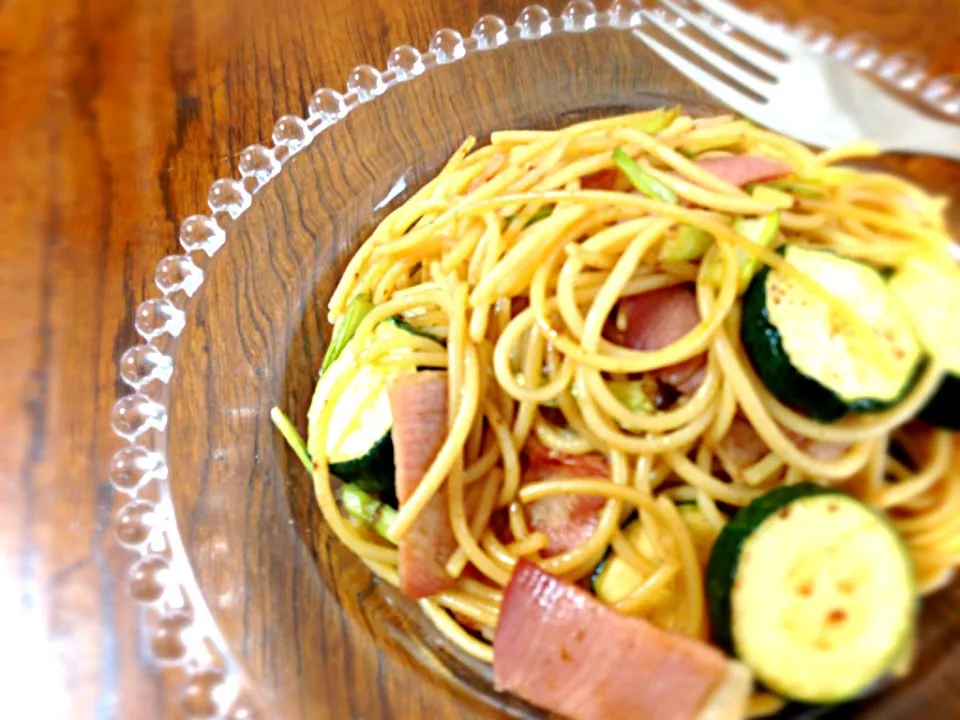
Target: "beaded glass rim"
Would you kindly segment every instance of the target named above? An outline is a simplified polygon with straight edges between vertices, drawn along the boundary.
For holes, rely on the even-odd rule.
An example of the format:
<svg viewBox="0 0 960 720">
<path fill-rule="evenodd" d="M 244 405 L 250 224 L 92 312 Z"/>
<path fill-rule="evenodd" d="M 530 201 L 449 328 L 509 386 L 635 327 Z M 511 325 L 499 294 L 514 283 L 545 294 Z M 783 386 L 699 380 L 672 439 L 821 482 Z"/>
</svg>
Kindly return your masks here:
<svg viewBox="0 0 960 720">
<path fill-rule="evenodd" d="M 451 28 L 436 31 L 425 52 L 408 45 L 393 49 L 382 72 L 369 64 L 355 67 L 347 77 L 345 92 L 323 87 L 312 95 L 305 117 L 284 114 L 274 125 L 271 146 L 251 145 L 238 156 L 239 179 L 218 179 L 211 185 L 207 199 L 211 214 L 187 217 L 180 226 L 179 241 L 185 253 L 164 257 L 157 265 L 154 282 L 162 295 L 143 301 L 135 310 L 135 328 L 143 342 L 127 349 L 119 360 L 119 376 L 134 392 L 118 399 L 112 409 L 111 428 L 127 444 L 110 459 L 110 485 L 127 501 L 114 516 L 112 527 L 121 545 L 135 552 L 126 577 L 131 597 L 145 609 L 143 619 L 153 658 L 159 665 L 179 668 L 185 675 L 181 706 L 189 717 L 252 718 L 264 711 L 255 685 L 231 653 L 198 587 L 176 527 L 165 450 L 170 385 L 179 338 L 186 325 L 189 303 L 203 282 L 205 266 L 226 241 L 225 226 L 249 208 L 255 194 L 280 172 L 285 162 L 308 145 L 319 134 L 399 83 L 407 82 L 436 67 L 457 61 L 470 54 L 559 33 L 577 33 L 606 28 L 632 30 L 646 22 L 641 11 L 653 7 L 638 0 L 614 0 L 606 10 L 600 10 L 589 0 L 571 0 L 558 16 L 539 5 L 526 6 L 512 24 L 493 14 L 479 18 L 468 37 Z M 811 21 L 789 28 L 774 10 L 758 14 L 807 43 L 812 49 L 846 63 L 906 92 L 919 102 L 949 116 L 960 117 L 960 76 L 928 77 L 921 57 L 908 52 L 884 56 L 868 34 L 833 37 L 826 22 Z M 681 28 L 683 21 L 660 9 L 653 10 Z"/>
</svg>

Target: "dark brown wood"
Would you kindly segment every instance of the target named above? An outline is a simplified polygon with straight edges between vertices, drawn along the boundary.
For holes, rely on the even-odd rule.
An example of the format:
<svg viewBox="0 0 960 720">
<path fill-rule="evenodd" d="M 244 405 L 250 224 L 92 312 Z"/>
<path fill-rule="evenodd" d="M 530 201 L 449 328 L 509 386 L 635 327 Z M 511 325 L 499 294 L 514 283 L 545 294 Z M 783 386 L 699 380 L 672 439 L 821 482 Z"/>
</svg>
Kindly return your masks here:
<svg viewBox="0 0 960 720">
<path fill-rule="evenodd" d="M 115 379 L 118 353 L 135 342 L 132 311 L 149 292 L 156 260 L 179 249 L 176 237 L 179 220 L 203 208 L 211 181 L 234 173 L 236 155 L 244 146 L 268 138 L 275 118 L 288 111 L 300 112 L 315 87 L 340 87 L 351 67 L 364 62 L 382 66 L 391 47 L 406 43 L 424 47 L 435 29 L 449 25 L 465 32 L 485 12 L 499 12 L 512 19 L 525 2 L 494 1 L 390 0 L 345 3 L 332 0 L 48 0 L 8 0 L 0 6 L 0 156 L 6 179 L 0 189 L 3 235 L 0 245 L 0 337 L 4 427 L 0 442 L 0 627 L 4 628 L 0 656 L 0 717 L 134 717 L 146 720 L 175 715 L 177 686 L 147 663 L 136 612 L 119 578 L 127 558 L 106 529 L 114 505 L 106 480 L 106 461 L 119 446 L 106 425 L 109 409 L 126 388 Z M 960 72 L 960 6 L 953 0 L 845 0 L 780 0 L 779 7 L 788 18 L 825 17 L 840 33 L 864 29 L 882 39 L 887 49 L 920 52 L 937 72 Z M 475 712 L 478 706 L 428 681 L 413 663 L 398 661 L 363 693 L 318 677 L 328 704 L 304 717 L 456 717 Z M 355 598 L 341 597 L 349 612 L 342 620 L 334 604 L 317 609 L 333 625 L 322 651 L 336 679 L 377 672 L 377 644 L 394 644 L 389 657 L 402 656 L 386 627 L 366 628 Z M 893 698 L 889 718 L 960 716 L 957 680 L 931 663 L 912 691 Z M 904 158 L 899 169 L 960 199 L 960 165 Z M 348 573 L 348 586 L 364 583 L 344 549 L 334 547 L 326 556 L 325 577 Z M 958 650 L 934 630 L 926 638 L 935 659 L 956 658 Z M 942 601 L 933 607 L 944 625 L 958 625 L 956 608 Z M 241 631 L 244 618 L 223 617 L 229 630 Z M 276 659 L 253 652 L 251 658 L 265 665 Z M 770 0 L 743 0 L 746 6 L 771 5 Z M 319 325 L 300 332 L 317 334 Z"/>
</svg>

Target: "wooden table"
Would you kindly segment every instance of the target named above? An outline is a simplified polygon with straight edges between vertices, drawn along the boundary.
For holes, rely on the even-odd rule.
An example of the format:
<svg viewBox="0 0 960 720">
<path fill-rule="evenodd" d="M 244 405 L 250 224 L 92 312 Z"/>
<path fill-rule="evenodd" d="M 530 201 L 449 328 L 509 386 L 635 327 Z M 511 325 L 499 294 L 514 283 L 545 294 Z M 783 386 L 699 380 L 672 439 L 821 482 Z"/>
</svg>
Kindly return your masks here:
<svg viewBox="0 0 960 720">
<path fill-rule="evenodd" d="M 175 697 L 145 657 L 138 637 L 136 614 L 118 578 L 125 557 L 107 529 L 114 504 L 105 477 L 106 463 L 118 446 L 106 422 L 116 396 L 128 392 L 115 371 L 119 352 L 135 342 L 132 311 L 148 291 L 157 259 L 178 250 L 176 234 L 180 219 L 203 208 L 211 181 L 234 174 L 237 154 L 245 145 L 268 139 L 274 119 L 287 111 L 300 112 L 315 87 L 340 87 L 352 66 L 367 62 L 382 66 L 391 47 L 409 42 L 424 48 L 434 30 L 448 25 L 466 31 L 484 13 L 497 12 L 514 18 L 524 2 L 507 0 L 166 0 L 8 0 L 0 6 L 0 159 L 7 180 L 0 189 L 4 236 L 0 246 L 0 334 L 3 422 L 0 447 L 0 717 L 140 718 L 172 717 Z M 840 33 L 865 30 L 881 38 L 885 47 L 923 53 L 935 73 L 960 72 L 960 4 L 955 0 L 749 0 L 749 7 L 777 4 L 788 19 L 822 16 Z"/>
</svg>

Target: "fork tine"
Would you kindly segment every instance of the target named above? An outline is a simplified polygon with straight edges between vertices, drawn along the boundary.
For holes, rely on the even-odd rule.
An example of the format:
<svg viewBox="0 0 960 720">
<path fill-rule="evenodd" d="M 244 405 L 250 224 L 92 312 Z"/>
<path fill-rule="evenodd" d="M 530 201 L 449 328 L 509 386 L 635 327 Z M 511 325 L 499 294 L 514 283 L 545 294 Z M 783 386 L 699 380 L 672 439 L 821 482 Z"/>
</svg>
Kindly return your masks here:
<svg viewBox="0 0 960 720">
<path fill-rule="evenodd" d="M 672 0 L 659 0 L 659 2 L 700 32 L 741 59 L 746 61 L 759 70 L 773 76 L 777 75 L 774 69 L 770 66 L 780 65 L 781 59 L 760 51 L 727 33 L 712 25 L 702 16 L 690 11 Z"/>
<path fill-rule="evenodd" d="M 695 2 L 714 17 L 731 25 L 744 34 L 765 47 L 789 57 L 796 52 L 805 50 L 803 43 L 792 36 L 750 13 L 742 10 L 726 0 L 695 0 Z"/>
<path fill-rule="evenodd" d="M 647 18 L 677 43 L 681 45 L 726 75 L 730 78 L 761 97 L 766 97 L 767 92 L 771 89 L 770 84 L 720 55 L 702 43 L 681 32 L 653 13 L 646 13 Z"/>
<path fill-rule="evenodd" d="M 666 62 L 695 83 L 741 114 L 758 120 L 763 105 L 727 84 L 652 37 L 645 34 L 639 30 L 634 30 L 633 34 L 643 42 Z"/>
</svg>

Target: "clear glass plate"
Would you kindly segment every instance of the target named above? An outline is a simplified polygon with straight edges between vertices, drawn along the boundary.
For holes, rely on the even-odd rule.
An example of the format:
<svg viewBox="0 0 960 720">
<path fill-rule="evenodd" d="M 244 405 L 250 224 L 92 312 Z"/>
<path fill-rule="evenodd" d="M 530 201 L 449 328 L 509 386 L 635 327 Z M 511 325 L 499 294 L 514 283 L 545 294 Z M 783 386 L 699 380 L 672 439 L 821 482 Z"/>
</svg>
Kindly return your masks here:
<svg viewBox="0 0 960 720">
<path fill-rule="evenodd" d="M 682 103 L 694 114 L 718 110 L 716 103 L 650 54 L 629 31 L 642 23 L 639 1 L 620 0 L 604 11 L 577 0 L 556 17 L 536 5 L 524 10 L 512 24 L 491 15 L 480 19 L 467 38 L 452 30 L 439 30 L 424 53 L 406 46 L 392 51 L 385 72 L 366 65 L 352 71 L 343 94 L 324 88 L 313 96 L 306 117 L 285 116 L 276 123 L 271 147 L 251 146 L 239 156 L 239 179 L 218 180 L 209 191 L 210 214 L 185 219 L 179 237 L 185 253 L 162 259 L 155 275 L 160 295 L 139 305 L 135 323 L 143 342 L 122 355 L 120 375 L 135 391 L 116 403 L 112 427 L 128 444 L 113 459 L 109 476 L 121 499 L 114 527 L 122 544 L 134 550 L 129 576 L 130 595 L 145 607 L 145 631 L 157 663 L 170 667 L 182 682 L 184 711 L 198 717 L 535 717 L 543 714 L 518 700 L 493 692 L 489 670 L 446 646 L 413 606 L 373 579 L 365 567 L 331 536 L 315 507 L 310 478 L 270 425 L 269 408 L 278 404 L 302 425 L 329 331 L 323 308 L 352 251 L 382 216 L 426 181 L 469 133 L 481 139 L 500 128 L 550 128 L 608 113 Z M 960 588 L 955 584 L 927 604 L 916 670 L 912 678 L 857 709 L 867 718 L 906 718 L 960 680 Z M 882 57 L 863 36 L 836 40 L 813 24 L 795 30 L 819 50 L 851 62 L 943 113 L 960 114 L 960 92 L 952 81 L 927 78 L 911 57 Z M 891 162 L 895 170 L 930 178 L 925 166 Z"/>
</svg>

